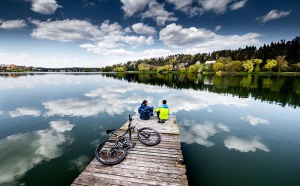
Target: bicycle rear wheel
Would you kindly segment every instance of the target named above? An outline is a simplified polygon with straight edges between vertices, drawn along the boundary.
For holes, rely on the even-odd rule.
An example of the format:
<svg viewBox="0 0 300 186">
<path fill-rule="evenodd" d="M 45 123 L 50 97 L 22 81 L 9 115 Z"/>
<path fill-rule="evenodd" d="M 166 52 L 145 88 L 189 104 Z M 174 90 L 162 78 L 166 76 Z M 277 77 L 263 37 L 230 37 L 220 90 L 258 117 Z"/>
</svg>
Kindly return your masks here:
<svg viewBox="0 0 300 186">
<path fill-rule="evenodd" d="M 116 144 L 119 143 L 115 140 L 108 140 L 99 144 L 96 149 L 95 152 L 96 159 L 101 163 L 107 165 L 114 165 L 120 163 L 125 157 L 127 152 L 123 149 L 122 145 Z"/>
<path fill-rule="evenodd" d="M 153 146 L 159 144 L 161 140 L 160 134 L 155 130 L 151 128 L 145 127 L 146 128 L 142 128 L 138 131 L 137 136 L 138 140 L 142 143 L 149 146 Z"/>
</svg>

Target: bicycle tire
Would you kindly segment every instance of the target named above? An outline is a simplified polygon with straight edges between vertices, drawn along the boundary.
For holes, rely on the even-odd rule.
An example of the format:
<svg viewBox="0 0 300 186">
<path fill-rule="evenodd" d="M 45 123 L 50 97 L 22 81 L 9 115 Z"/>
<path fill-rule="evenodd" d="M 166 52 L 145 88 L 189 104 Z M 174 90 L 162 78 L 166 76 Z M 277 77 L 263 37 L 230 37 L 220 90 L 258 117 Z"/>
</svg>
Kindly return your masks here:
<svg viewBox="0 0 300 186">
<path fill-rule="evenodd" d="M 113 149 L 113 145 L 118 142 L 115 140 L 107 140 L 105 141 L 104 141 L 98 145 L 95 151 L 95 156 L 97 160 L 101 163 L 105 165 L 114 165 L 119 163 L 124 160 L 124 159 L 126 155 L 127 151 L 122 148 L 124 147 L 114 147 Z"/>
<path fill-rule="evenodd" d="M 161 140 L 160 134 L 155 130 L 151 128 L 147 127 L 143 127 L 145 128 L 142 128 L 138 131 L 137 136 L 138 140 L 142 143 L 148 146 L 153 146 L 159 144 Z"/>
</svg>

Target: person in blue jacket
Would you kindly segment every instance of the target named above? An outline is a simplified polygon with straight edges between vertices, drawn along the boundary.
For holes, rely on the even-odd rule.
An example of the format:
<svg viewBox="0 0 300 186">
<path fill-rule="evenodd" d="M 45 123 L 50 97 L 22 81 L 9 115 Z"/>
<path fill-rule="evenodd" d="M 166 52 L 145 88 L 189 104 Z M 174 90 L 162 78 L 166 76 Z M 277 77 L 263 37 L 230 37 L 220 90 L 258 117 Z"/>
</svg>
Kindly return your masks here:
<svg viewBox="0 0 300 186">
<path fill-rule="evenodd" d="M 148 104 L 147 100 L 144 100 L 141 104 L 141 105 L 138 109 L 138 113 L 140 113 L 140 119 L 147 120 L 151 117 L 149 116 L 153 116 L 153 111 L 154 107 L 150 106 L 148 106 Z"/>
</svg>

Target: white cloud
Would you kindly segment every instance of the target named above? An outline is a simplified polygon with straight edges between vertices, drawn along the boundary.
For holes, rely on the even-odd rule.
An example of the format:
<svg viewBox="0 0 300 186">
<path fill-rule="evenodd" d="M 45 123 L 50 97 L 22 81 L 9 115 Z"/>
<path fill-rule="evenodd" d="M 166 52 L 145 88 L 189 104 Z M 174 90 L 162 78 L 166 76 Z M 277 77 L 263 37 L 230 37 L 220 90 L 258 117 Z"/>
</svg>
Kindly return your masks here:
<svg viewBox="0 0 300 186">
<path fill-rule="evenodd" d="M 66 41 L 87 40 L 94 40 L 99 37 L 103 35 L 99 28 L 86 21 L 77 20 L 73 20 L 65 19 L 67 20 L 55 21 L 50 21 L 42 22 L 35 20 L 31 22 L 37 26 L 38 27 L 31 32 L 31 36 L 41 39 L 47 39 L 52 40 L 63 41 L 68 42 Z"/>
<path fill-rule="evenodd" d="M 154 44 L 154 40 L 151 36 L 147 38 L 148 37 L 142 36 L 123 36 L 125 37 L 121 37 L 120 40 L 121 41 L 134 47 L 147 44 L 147 45 L 151 45 Z"/>
<path fill-rule="evenodd" d="M 154 27 L 151 27 L 142 23 L 137 23 L 133 25 L 132 26 L 133 31 L 137 33 L 137 34 L 148 35 L 155 35 L 156 33 L 156 31 Z"/>
<path fill-rule="evenodd" d="M 208 52 L 227 49 L 233 49 L 246 46 L 252 45 L 256 45 L 260 43 L 258 39 L 260 35 L 256 33 L 249 33 L 242 35 L 231 35 L 225 36 L 219 35 L 209 30 L 202 28 L 198 28 L 192 27 L 188 28 L 184 28 L 180 25 L 177 25 L 174 23 L 168 25 L 160 31 L 159 35 L 160 40 L 170 47 L 175 48 L 187 48 L 185 52 L 191 53 L 202 52 Z"/>
<path fill-rule="evenodd" d="M 256 126 L 260 124 L 267 125 L 269 124 L 269 121 L 265 119 L 259 118 L 256 117 L 251 115 L 248 115 L 244 117 L 241 117 L 242 120 L 249 121 L 250 124 L 254 126 Z"/>
<path fill-rule="evenodd" d="M 172 113 L 175 113 L 181 110 L 188 111 L 203 109 L 206 109 L 214 105 L 234 106 L 237 107 L 247 107 L 248 105 L 248 99 L 244 99 L 231 97 L 218 94 L 203 92 L 196 91 L 192 90 L 181 90 L 180 92 L 172 93 L 171 92 L 167 94 L 166 93 L 165 99 L 167 100 L 171 100 L 173 101 L 169 103 Z"/>
<path fill-rule="evenodd" d="M 178 47 L 189 46 L 204 42 L 210 40 L 214 39 L 217 35 L 208 30 L 204 29 L 198 29 L 194 27 L 188 28 L 189 29 L 184 28 L 180 25 L 177 25 L 174 23 L 168 25 L 160 31 L 159 36 L 160 34 L 160 40 L 161 40 L 167 45 L 171 47 Z"/>
<path fill-rule="evenodd" d="M 222 14 L 226 12 L 227 6 L 234 0 L 198 0 L 198 2 L 202 7 L 205 11 L 213 11 L 218 14 Z"/>
<path fill-rule="evenodd" d="M 217 25 L 215 28 L 216 31 L 218 31 L 222 29 L 222 26 L 221 25 Z"/>
<path fill-rule="evenodd" d="M 136 13 L 145 9 L 149 2 L 149 0 L 121 0 L 121 1 L 123 4 L 122 8 L 125 13 L 125 17 L 130 17 Z"/>
<path fill-rule="evenodd" d="M 4 153 L 0 153 L 0 159 L 5 161 L 0 161 L 0 184 L 10 183 L 14 181 L 23 175 L 29 170 L 35 166 L 43 161 L 48 161 L 54 158 L 60 157 L 63 153 L 63 144 L 67 145 L 73 142 L 73 139 L 69 138 L 65 134 L 54 129 L 50 128 L 51 129 L 41 130 L 37 131 L 28 133 L 9 136 L 7 138 L 0 140 L 0 148 Z M 8 153 L 11 156 L 7 156 Z"/>
<path fill-rule="evenodd" d="M 175 9 L 178 10 L 179 10 L 188 6 L 192 5 L 193 1 L 194 0 L 183 0 L 185 1 L 181 0 L 166 0 L 166 2 L 171 3 L 175 5 Z"/>
<path fill-rule="evenodd" d="M 131 33 L 132 31 L 130 27 L 127 27 L 123 30 L 127 33 Z"/>
<path fill-rule="evenodd" d="M 117 85 L 106 87 L 85 93 L 86 99 L 80 99 L 72 98 L 53 101 L 43 102 L 44 107 L 49 110 L 44 116 L 52 116 L 56 115 L 65 116 L 75 116 L 88 117 L 97 115 L 98 113 L 105 112 L 111 115 L 118 114 L 122 114 L 126 110 L 133 110 L 135 105 L 139 104 L 141 100 L 146 99 L 134 94 L 132 96 L 136 98 L 134 99 L 126 96 L 123 94 L 131 91 L 136 89 L 133 88 L 143 89 L 143 86 L 140 87 L 136 86 L 132 87 L 128 87 L 124 85 Z M 151 100 L 151 98 L 148 99 Z"/>
<path fill-rule="evenodd" d="M 229 127 L 223 124 L 218 124 L 217 127 L 222 130 L 226 132 L 230 132 L 230 131 Z"/>
<path fill-rule="evenodd" d="M 32 5 L 31 10 L 35 12 L 43 14 L 48 15 L 54 14 L 55 12 L 58 8 L 62 8 L 63 7 L 57 4 L 56 0 L 32 0 Z"/>
<path fill-rule="evenodd" d="M 86 7 L 92 7 L 96 6 L 95 2 L 94 2 L 87 0 L 83 0 L 85 8 Z"/>
<path fill-rule="evenodd" d="M 32 116 L 37 117 L 41 115 L 41 111 L 35 109 L 27 108 L 18 108 L 14 111 L 10 111 L 9 113 L 11 118 L 12 117 L 27 116 Z"/>
<path fill-rule="evenodd" d="M 59 120 L 57 121 L 51 121 L 50 124 L 51 128 L 52 128 L 57 131 L 60 132 L 64 132 L 72 130 L 72 128 L 75 126 L 72 124 L 70 124 L 70 121 L 63 120 Z"/>
<path fill-rule="evenodd" d="M 149 4 L 148 8 L 149 9 L 144 12 L 141 13 L 142 20 L 143 19 L 150 18 L 154 19 L 157 23 L 157 25 L 161 26 L 165 25 L 165 22 L 168 21 L 176 21 L 179 19 L 175 17 L 173 12 L 169 12 L 164 9 L 164 4 L 157 3 L 156 1 L 151 1 Z"/>
<path fill-rule="evenodd" d="M 201 15 L 203 13 L 203 9 L 199 7 L 195 6 L 192 6 L 193 2 L 193 0 L 165 0 L 169 3 L 171 3 L 175 5 L 175 10 L 181 11 L 185 13 L 191 17 L 198 16 L 196 15 Z"/>
<path fill-rule="evenodd" d="M 3 111 L 0 111 L 0 115 L 3 115 Z"/>
<path fill-rule="evenodd" d="M 161 56 L 165 56 L 175 54 L 175 53 L 169 50 L 163 49 L 148 49 L 142 52 L 143 53 L 138 54 L 139 57 L 137 58 L 151 58 Z"/>
<path fill-rule="evenodd" d="M 231 10 L 236 10 L 242 8 L 247 4 L 245 3 L 249 0 L 244 0 L 240 1 L 233 3 L 230 7 Z"/>
<path fill-rule="evenodd" d="M 20 20 L 16 20 L 2 21 L 0 19 L 0 29 L 6 29 L 10 30 L 17 29 L 21 29 L 27 26 L 27 25 L 25 21 L 26 20 L 18 19 Z"/>
<path fill-rule="evenodd" d="M 257 149 L 259 149 L 266 152 L 270 152 L 270 150 L 267 146 L 260 142 L 260 141 L 259 137 L 254 137 L 254 138 L 249 140 L 240 138 L 233 136 L 229 136 L 224 142 L 225 146 L 229 149 L 233 149 L 242 152 L 256 152 Z"/>
<path fill-rule="evenodd" d="M 214 136 L 217 132 L 212 122 L 205 122 L 202 124 L 196 124 L 192 121 L 193 124 L 186 124 L 186 126 L 192 126 L 186 130 L 186 129 L 180 126 L 179 128 L 180 132 L 180 138 L 181 142 L 183 142 L 189 144 L 193 143 L 197 143 L 204 146 L 209 147 L 215 146 L 214 145 L 214 143 L 208 140 L 209 137 Z"/>
<path fill-rule="evenodd" d="M 261 22 L 264 23 L 268 22 L 269 21 L 274 20 L 288 16 L 291 12 L 291 10 L 289 11 L 272 10 L 271 10 L 269 13 L 260 17 L 257 17 L 256 20 Z"/>
</svg>

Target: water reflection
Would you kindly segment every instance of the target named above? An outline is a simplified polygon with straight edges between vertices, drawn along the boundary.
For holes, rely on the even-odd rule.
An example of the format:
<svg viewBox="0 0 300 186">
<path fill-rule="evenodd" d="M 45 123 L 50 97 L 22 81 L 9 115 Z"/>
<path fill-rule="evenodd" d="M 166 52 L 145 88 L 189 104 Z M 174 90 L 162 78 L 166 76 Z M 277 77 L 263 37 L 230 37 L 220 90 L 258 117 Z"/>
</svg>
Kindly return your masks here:
<svg viewBox="0 0 300 186">
<path fill-rule="evenodd" d="M 63 146 L 61 145 L 67 144 L 67 145 L 72 143 L 73 139 L 67 136 L 66 131 L 70 131 L 75 126 L 68 121 L 62 120 L 57 121 L 50 121 L 50 129 L 42 130 L 21 134 L 12 135 L 0 141 L 0 160 L 1 158 L 0 167 L 0 184 L 11 182 L 23 175 L 29 170 L 38 164 L 43 161 L 48 161 L 54 158 L 60 157 L 63 153 Z"/>
<path fill-rule="evenodd" d="M 205 76 L 193 74 L 181 74 L 177 75 L 171 74 L 125 74 L 121 77 L 114 74 L 101 74 L 106 77 L 111 77 L 119 79 L 124 79 L 130 82 L 136 82 L 173 88 L 180 89 L 190 89 L 207 91 L 216 93 L 229 94 L 235 96 L 247 98 L 250 97 L 264 101 L 278 103 L 283 106 L 289 105 L 287 106 L 300 107 L 300 81 L 299 77 L 292 77 L 262 76 L 255 75 L 241 76 Z"/>
<path fill-rule="evenodd" d="M 267 152 L 270 152 L 270 149 L 260 141 L 260 137 L 256 136 L 252 138 L 247 140 L 247 139 L 240 138 L 233 136 L 229 136 L 224 142 L 225 145 L 229 150 L 232 149 L 242 152 L 256 152 L 257 149 Z"/>
<path fill-rule="evenodd" d="M 87 165 L 90 161 L 90 157 L 87 155 L 82 155 L 77 158 L 70 161 L 71 163 L 70 171 L 71 170 L 77 169 L 80 173 L 81 172 L 85 169 Z"/>
<path fill-rule="evenodd" d="M 250 115 L 248 115 L 240 118 L 243 120 L 248 121 L 251 125 L 256 126 L 260 124 L 264 125 L 268 125 L 269 123 L 269 121 L 265 119 L 260 118 Z"/>
<path fill-rule="evenodd" d="M 71 98 L 45 102 L 43 104 L 48 111 L 44 116 L 52 116 L 56 115 L 65 116 L 76 116 L 87 117 L 94 116 L 102 112 L 106 112 L 110 115 L 121 114 L 126 110 L 133 111 L 140 104 L 141 100 L 146 99 L 152 102 L 153 98 L 148 96 L 149 97 L 143 97 L 135 93 L 136 89 L 144 90 L 145 86 L 139 86 L 134 84 L 127 86 L 123 85 L 117 86 L 109 86 L 98 89 L 85 93 L 86 98 L 78 99 L 80 98 Z M 151 92 L 155 91 L 155 88 L 152 89 L 148 88 Z M 132 93 L 130 97 L 124 93 Z"/>
<path fill-rule="evenodd" d="M 16 76 L 19 78 L 1 78 L 1 75 L 0 77 L 0 81 L 1 87 L 0 85 L 0 90 L 22 88 L 30 89 L 38 86 L 42 84 L 50 85 L 71 84 L 81 84 L 83 79 L 79 76 L 74 76 L 63 74 L 44 74 L 28 75 L 24 75 L 18 74 L 21 76 Z"/>
<path fill-rule="evenodd" d="M 226 132 L 230 132 L 230 131 L 229 127 L 223 124 L 220 124 L 220 122 L 217 126 L 218 128 Z"/>
<path fill-rule="evenodd" d="M 208 121 L 203 122 L 205 123 L 199 124 L 198 124 L 194 121 L 184 120 L 183 122 L 179 123 L 180 137 L 181 142 L 184 143 L 190 144 L 195 143 L 208 147 L 211 147 L 215 145 L 214 143 L 208 140 L 208 138 L 213 136 L 218 132 L 213 123 L 214 122 Z M 223 125 L 220 127 L 226 130 L 227 128 L 227 126 Z"/>
<path fill-rule="evenodd" d="M 37 117 L 41 115 L 41 111 L 35 109 L 29 108 L 16 108 L 16 110 L 14 111 L 10 111 L 9 113 L 10 117 L 28 116 L 30 116 Z"/>
</svg>

